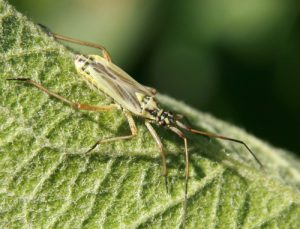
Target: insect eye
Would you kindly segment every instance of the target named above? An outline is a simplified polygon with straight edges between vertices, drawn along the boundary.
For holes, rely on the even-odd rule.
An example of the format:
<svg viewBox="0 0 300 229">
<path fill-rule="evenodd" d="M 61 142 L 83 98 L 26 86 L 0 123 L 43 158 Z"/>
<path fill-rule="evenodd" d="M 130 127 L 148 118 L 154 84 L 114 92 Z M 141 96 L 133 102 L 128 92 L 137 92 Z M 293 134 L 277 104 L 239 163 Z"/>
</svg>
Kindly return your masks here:
<svg viewBox="0 0 300 229">
<path fill-rule="evenodd" d="M 153 110 L 150 112 L 153 116 L 157 116 L 157 111 L 155 110 Z"/>
</svg>

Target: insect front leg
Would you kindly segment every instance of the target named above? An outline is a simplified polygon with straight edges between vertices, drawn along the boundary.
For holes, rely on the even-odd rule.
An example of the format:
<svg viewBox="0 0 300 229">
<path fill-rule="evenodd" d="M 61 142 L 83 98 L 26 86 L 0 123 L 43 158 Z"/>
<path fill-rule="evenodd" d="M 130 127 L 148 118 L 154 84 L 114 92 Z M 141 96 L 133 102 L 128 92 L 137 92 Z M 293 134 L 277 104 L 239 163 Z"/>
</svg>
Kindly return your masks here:
<svg viewBox="0 0 300 229">
<path fill-rule="evenodd" d="M 18 81 L 22 81 L 26 83 L 30 84 L 45 92 L 45 93 L 58 99 L 68 104 L 72 107 L 76 109 L 94 111 L 107 111 L 120 108 L 119 107 L 119 106 L 115 104 L 113 104 L 102 106 L 97 106 L 85 104 L 83 104 L 71 101 L 70 100 L 51 91 L 46 88 L 42 85 L 33 80 L 32 80 L 28 78 L 8 78 L 7 80 L 13 81 L 11 80 Z"/>
<path fill-rule="evenodd" d="M 165 178 L 165 183 L 167 192 L 168 194 L 168 184 L 167 173 L 168 175 L 167 169 L 166 156 L 165 154 L 163 145 L 157 133 L 150 123 L 147 121 L 146 120 L 145 124 L 149 131 L 159 147 L 162 160 L 163 171 L 163 175 Z"/>
<path fill-rule="evenodd" d="M 170 126 L 169 129 L 179 136 L 184 141 L 185 157 L 185 191 L 184 208 L 184 212 L 183 219 L 184 225 L 186 221 L 187 204 L 188 190 L 189 173 L 190 167 L 189 159 L 188 144 L 187 138 L 185 136 L 182 131 L 175 127 Z M 185 224 L 184 226 L 185 228 Z"/>
<path fill-rule="evenodd" d="M 101 139 L 96 142 L 86 153 L 90 153 L 93 149 L 95 149 L 97 145 L 110 142 L 121 140 L 125 140 L 130 139 L 136 136 L 137 134 L 137 130 L 135 122 L 132 116 L 128 111 L 124 111 L 124 113 L 126 117 L 131 131 L 131 135 L 121 136 L 114 137 L 106 139 Z"/>
</svg>

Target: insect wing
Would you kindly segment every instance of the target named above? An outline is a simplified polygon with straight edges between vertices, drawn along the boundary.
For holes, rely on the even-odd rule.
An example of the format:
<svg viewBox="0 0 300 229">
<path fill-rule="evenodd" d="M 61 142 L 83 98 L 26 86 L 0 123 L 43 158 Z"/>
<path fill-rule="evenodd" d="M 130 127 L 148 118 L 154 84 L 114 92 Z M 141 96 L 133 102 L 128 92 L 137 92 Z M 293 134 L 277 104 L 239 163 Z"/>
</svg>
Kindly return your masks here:
<svg viewBox="0 0 300 229">
<path fill-rule="evenodd" d="M 142 114 L 141 113 L 141 106 L 136 94 L 139 93 L 150 96 L 154 95 L 152 91 L 146 87 L 142 85 L 136 81 L 128 74 L 120 68 L 112 63 L 105 60 L 98 61 L 99 59 L 91 63 L 90 68 L 91 66 L 89 78 L 90 77 L 94 78 L 92 80 L 96 87 L 111 97 L 119 104 L 123 107 L 138 115 Z"/>
</svg>

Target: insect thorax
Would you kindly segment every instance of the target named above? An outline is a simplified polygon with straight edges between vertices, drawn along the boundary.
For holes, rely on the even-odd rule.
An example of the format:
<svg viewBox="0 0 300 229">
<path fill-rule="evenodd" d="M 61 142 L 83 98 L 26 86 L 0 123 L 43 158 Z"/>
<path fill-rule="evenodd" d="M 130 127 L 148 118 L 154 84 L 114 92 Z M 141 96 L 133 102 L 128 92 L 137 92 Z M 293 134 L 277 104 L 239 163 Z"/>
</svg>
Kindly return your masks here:
<svg viewBox="0 0 300 229">
<path fill-rule="evenodd" d="M 147 118 L 151 120 L 159 125 L 163 126 L 167 126 L 171 124 L 175 123 L 174 115 L 170 112 L 162 110 L 164 109 L 159 108 L 157 103 L 154 97 L 152 96 L 145 95 L 140 93 L 136 93 L 141 106 L 143 117 Z"/>
</svg>

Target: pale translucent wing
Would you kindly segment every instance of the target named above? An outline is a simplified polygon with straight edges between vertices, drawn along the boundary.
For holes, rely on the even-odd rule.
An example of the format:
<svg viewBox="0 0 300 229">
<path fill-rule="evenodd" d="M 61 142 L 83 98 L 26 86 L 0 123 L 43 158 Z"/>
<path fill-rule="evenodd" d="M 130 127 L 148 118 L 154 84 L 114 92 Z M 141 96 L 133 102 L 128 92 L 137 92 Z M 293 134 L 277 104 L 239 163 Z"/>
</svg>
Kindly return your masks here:
<svg viewBox="0 0 300 229">
<path fill-rule="evenodd" d="M 153 91 L 148 87 L 142 85 L 138 82 L 135 80 L 128 74 L 123 70 L 114 64 L 110 62 L 105 62 L 103 63 L 97 62 L 91 65 L 96 69 L 103 72 L 104 73 L 108 74 L 112 80 L 113 80 L 124 86 L 126 85 L 131 86 L 137 90 L 137 91 L 149 96 L 153 95 Z"/>
<path fill-rule="evenodd" d="M 95 61 L 89 64 L 86 69 L 91 74 L 85 75 L 88 81 L 92 81 L 93 86 L 97 88 L 105 93 L 111 97 L 119 104 L 123 107 L 138 115 L 141 114 L 141 106 L 136 93 L 138 93 L 150 96 L 154 96 L 153 90 L 149 89 L 149 88 L 142 85 L 136 81 L 129 75 L 124 71 L 115 65 L 110 62 L 104 61 Z"/>
</svg>

